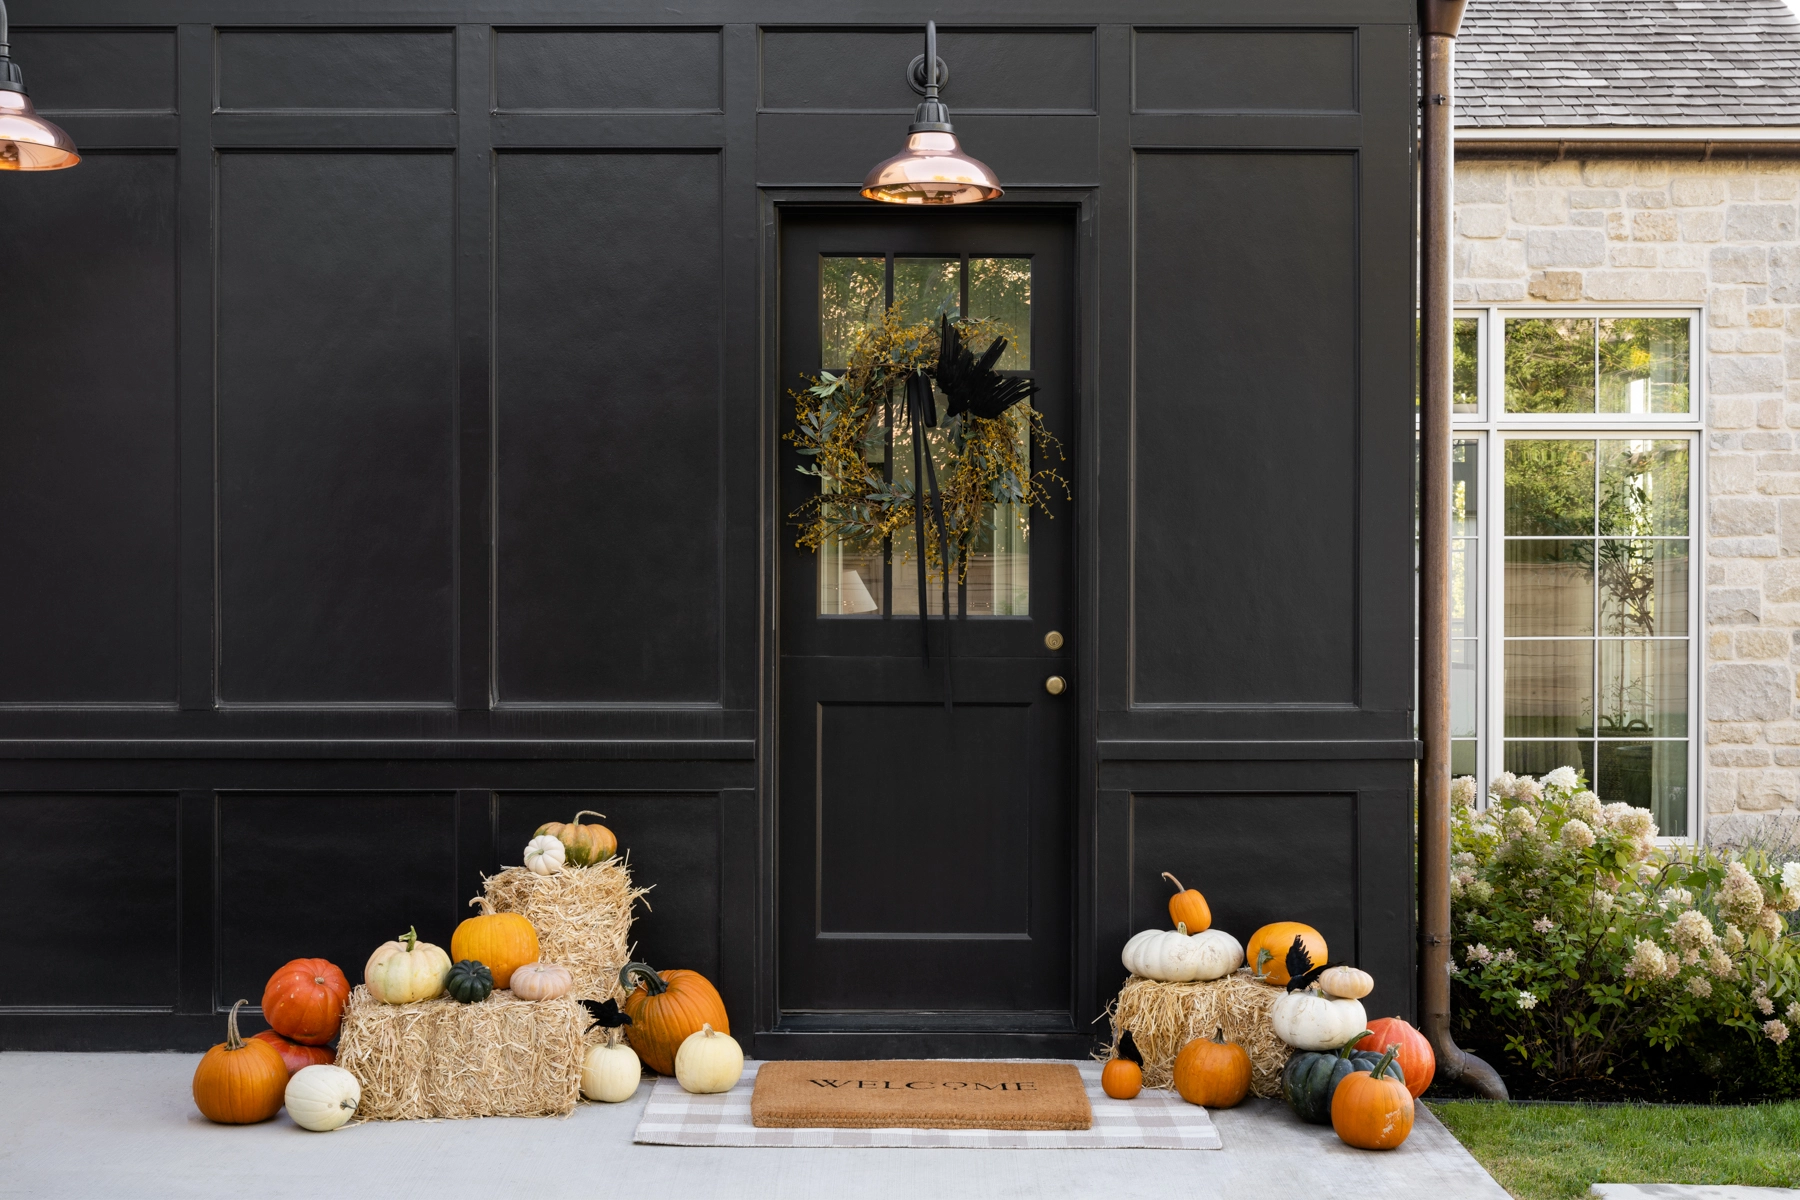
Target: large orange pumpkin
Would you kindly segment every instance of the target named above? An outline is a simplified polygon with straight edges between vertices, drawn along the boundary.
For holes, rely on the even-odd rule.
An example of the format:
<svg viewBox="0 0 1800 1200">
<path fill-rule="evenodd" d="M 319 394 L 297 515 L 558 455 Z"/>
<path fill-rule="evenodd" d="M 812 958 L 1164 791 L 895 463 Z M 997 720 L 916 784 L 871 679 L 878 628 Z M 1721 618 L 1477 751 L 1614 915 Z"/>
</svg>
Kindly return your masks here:
<svg viewBox="0 0 1800 1200">
<path fill-rule="evenodd" d="M 268 979 L 262 999 L 262 1015 L 274 1031 L 296 1042 L 311 1045 L 323 1045 L 336 1036 L 350 991 L 348 980 L 338 967 L 324 959 L 295 959 L 280 968 Z"/>
<path fill-rule="evenodd" d="M 720 1033 L 730 1033 L 726 1013 L 720 994 L 706 978 L 692 970 L 674 969 L 659 973 L 643 963 L 630 963 L 620 970 L 620 985 L 631 989 L 622 1007 L 632 1021 L 626 1032 L 628 1041 L 646 1065 L 663 1076 L 674 1075 L 675 1055 L 684 1040 L 707 1024 Z"/>
<path fill-rule="evenodd" d="M 1253 971 L 1260 971 L 1262 982 L 1276 986 L 1285 986 L 1290 977 L 1286 967 L 1286 956 L 1296 936 L 1300 936 L 1314 964 L 1322 964 L 1328 961 L 1327 942 L 1316 929 L 1299 922 L 1276 922 L 1262 927 L 1253 934 L 1246 946 L 1246 961 Z M 1268 961 L 1258 963 L 1263 950 L 1268 952 Z"/>
<path fill-rule="evenodd" d="M 248 1000 L 238 1000 L 228 1014 L 226 1041 L 209 1049 L 198 1065 L 192 1081 L 192 1093 L 197 1107 L 208 1119 L 218 1123 L 247 1124 L 269 1119 L 282 1109 L 290 1073 L 277 1050 L 265 1041 L 240 1038 L 236 1013 Z"/>
<path fill-rule="evenodd" d="M 1162 877 L 1170 882 L 1176 890 L 1176 894 L 1171 897 L 1168 904 L 1172 925 L 1176 927 L 1185 926 L 1189 934 L 1204 932 L 1211 927 L 1210 908 L 1201 893 L 1191 888 L 1185 888 L 1178 879 L 1168 872 L 1163 872 Z"/>
<path fill-rule="evenodd" d="M 264 1030 L 254 1035 L 252 1040 L 265 1042 L 275 1048 L 290 1075 L 310 1065 L 332 1065 L 335 1061 L 335 1051 L 329 1047 L 309 1045 L 290 1040 L 274 1030 Z"/>
<path fill-rule="evenodd" d="M 1398 1017 L 1377 1019 L 1369 1023 L 1370 1034 L 1356 1044 L 1355 1049 L 1380 1053 L 1392 1045 L 1398 1045 L 1397 1061 L 1410 1094 L 1416 1099 L 1427 1089 L 1435 1074 L 1435 1053 L 1428 1039 L 1418 1030 Z"/>
<path fill-rule="evenodd" d="M 1189 1103 L 1210 1107 L 1229 1108 L 1241 1103 L 1249 1089 L 1252 1066 L 1248 1053 L 1241 1045 L 1224 1041 L 1221 1026 L 1213 1039 L 1197 1038 L 1188 1042 L 1177 1055 L 1173 1070 L 1174 1088 Z"/>
<path fill-rule="evenodd" d="M 591 810 L 582 810 L 570 823 L 549 822 L 539 826 L 533 836 L 554 836 L 564 844 L 567 863 L 572 866 L 589 866 L 603 863 L 615 855 L 617 848 L 617 838 L 608 828 L 601 824 L 582 825 L 579 818 L 584 815 L 605 816 Z"/>
<path fill-rule="evenodd" d="M 474 961 L 487 966 L 493 977 L 493 988 L 508 988 L 514 970 L 540 959 L 540 947 L 535 929 L 527 918 L 518 913 L 497 913 L 483 896 L 470 902 L 481 906 L 483 914 L 463 920 L 454 932 L 451 940 L 450 957 L 453 962 Z"/>
<path fill-rule="evenodd" d="M 1410 1133 L 1415 1119 L 1415 1100 L 1403 1082 L 1386 1074 L 1397 1053 L 1390 1047 L 1372 1072 L 1355 1072 L 1344 1078 L 1337 1086 L 1331 1101 L 1331 1124 L 1341 1140 L 1355 1147 L 1373 1150 L 1391 1149 L 1400 1145 Z"/>
</svg>

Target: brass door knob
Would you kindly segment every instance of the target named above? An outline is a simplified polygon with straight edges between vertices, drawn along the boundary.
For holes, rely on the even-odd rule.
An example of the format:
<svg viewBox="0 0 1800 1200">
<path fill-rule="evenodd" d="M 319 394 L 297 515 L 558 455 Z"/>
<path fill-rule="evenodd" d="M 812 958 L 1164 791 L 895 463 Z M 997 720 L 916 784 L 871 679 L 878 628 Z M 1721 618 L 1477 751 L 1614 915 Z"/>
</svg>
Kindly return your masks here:
<svg viewBox="0 0 1800 1200">
<path fill-rule="evenodd" d="M 1044 686 L 1046 691 L 1053 696 L 1062 694 L 1067 689 L 1067 682 L 1065 678 L 1059 675 L 1052 675 L 1046 679 Z"/>
<path fill-rule="evenodd" d="M 1064 636 L 1058 631 L 1051 630 L 1044 635 L 1043 641 L 1046 648 L 1053 651 L 1061 649 L 1064 644 Z"/>
</svg>

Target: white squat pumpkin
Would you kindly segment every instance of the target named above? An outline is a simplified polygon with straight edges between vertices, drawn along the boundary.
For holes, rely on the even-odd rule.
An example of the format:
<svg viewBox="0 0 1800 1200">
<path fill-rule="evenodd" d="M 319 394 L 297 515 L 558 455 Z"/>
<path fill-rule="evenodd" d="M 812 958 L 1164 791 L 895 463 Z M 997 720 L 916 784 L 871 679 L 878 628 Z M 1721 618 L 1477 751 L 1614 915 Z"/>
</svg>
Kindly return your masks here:
<svg viewBox="0 0 1800 1200">
<path fill-rule="evenodd" d="M 690 1035 L 683 1041 L 676 1054 L 675 1072 L 678 1083 L 685 1091 L 698 1094 L 722 1093 L 730 1090 L 742 1076 L 744 1061 L 742 1051 L 735 1039 L 728 1035 L 714 1031 L 710 1024 L 704 1024 L 702 1030 Z"/>
<path fill-rule="evenodd" d="M 621 1044 L 602 1044 L 590 1047 L 584 1058 L 580 1085 L 583 1095 L 592 1100 L 607 1103 L 618 1103 L 631 1099 L 635 1094 L 641 1081 L 642 1069 L 638 1056 L 629 1046 Z"/>
<path fill-rule="evenodd" d="M 1359 1000 L 1331 998 L 1310 989 L 1286 992 L 1276 1000 L 1269 1013 L 1270 1024 L 1281 1041 L 1297 1049 L 1313 1051 L 1339 1049 L 1367 1029 L 1366 1013 Z"/>
<path fill-rule="evenodd" d="M 1244 961 L 1243 947 L 1235 938 L 1217 928 L 1190 935 L 1184 923 L 1173 930 L 1147 930 L 1135 935 L 1126 943 L 1121 956 L 1122 963 L 1133 975 L 1162 982 L 1208 981 L 1220 978 L 1234 970 Z"/>
<path fill-rule="evenodd" d="M 1346 966 L 1334 966 L 1326 969 L 1320 976 L 1318 982 L 1319 990 L 1329 996 L 1340 999 L 1360 1000 L 1368 995 L 1374 986 L 1372 976 L 1358 968 Z"/>
<path fill-rule="evenodd" d="M 419 941 L 415 931 L 411 930 L 398 940 L 385 943 L 372 954 L 365 967 L 365 983 L 372 997 L 378 1001 L 393 1004 L 402 1004 L 435 998 L 442 992 L 451 964 L 446 951 L 432 944 Z"/>
<path fill-rule="evenodd" d="M 524 866 L 534 873 L 546 876 L 557 873 L 563 868 L 566 858 L 566 848 L 556 836 L 544 835 L 533 838 L 524 849 Z"/>
<path fill-rule="evenodd" d="M 567 967 L 551 963 L 535 962 L 515 969 L 508 985 L 517 998 L 528 1001 L 539 1001 L 553 999 L 568 993 L 573 980 Z"/>
<path fill-rule="evenodd" d="M 286 1085 L 285 1104 L 290 1116 L 300 1128 L 322 1132 L 335 1130 L 350 1120 L 360 1103 L 360 1084 L 350 1071 L 333 1065 L 312 1064 L 295 1073 Z"/>
</svg>

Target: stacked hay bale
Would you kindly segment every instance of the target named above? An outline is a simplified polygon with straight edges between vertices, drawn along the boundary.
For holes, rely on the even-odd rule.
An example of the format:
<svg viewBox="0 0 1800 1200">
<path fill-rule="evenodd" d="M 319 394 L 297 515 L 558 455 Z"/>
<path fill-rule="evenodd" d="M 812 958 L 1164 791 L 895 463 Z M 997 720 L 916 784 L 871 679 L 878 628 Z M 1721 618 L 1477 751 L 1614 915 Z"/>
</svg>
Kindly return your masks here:
<svg viewBox="0 0 1800 1200">
<path fill-rule="evenodd" d="M 633 887 L 626 859 L 615 857 L 594 866 L 569 867 L 549 875 L 538 875 L 522 867 L 510 867 L 484 880 L 484 895 L 495 911 L 521 914 L 529 920 L 538 934 L 541 960 L 566 966 L 572 974 L 571 998 L 600 1000 L 625 998 L 617 978 L 620 970 L 629 960 L 632 907 L 642 901 L 648 890 Z"/>
<path fill-rule="evenodd" d="M 1143 1059 L 1143 1084 L 1156 1088 L 1171 1087 L 1175 1056 L 1188 1041 L 1198 1037 L 1210 1037 L 1222 1027 L 1226 1040 L 1240 1043 L 1250 1056 L 1252 1066 L 1251 1093 L 1263 1098 L 1280 1097 L 1280 1075 L 1292 1050 L 1275 1035 L 1268 1013 L 1283 990 L 1257 981 L 1247 967 L 1220 979 L 1204 982 L 1161 982 L 1132 976 L 1108 1008 L 1113 1034 L 1112 1055 L 1124 1030 L 1130 1030 Z"/>
</svg>

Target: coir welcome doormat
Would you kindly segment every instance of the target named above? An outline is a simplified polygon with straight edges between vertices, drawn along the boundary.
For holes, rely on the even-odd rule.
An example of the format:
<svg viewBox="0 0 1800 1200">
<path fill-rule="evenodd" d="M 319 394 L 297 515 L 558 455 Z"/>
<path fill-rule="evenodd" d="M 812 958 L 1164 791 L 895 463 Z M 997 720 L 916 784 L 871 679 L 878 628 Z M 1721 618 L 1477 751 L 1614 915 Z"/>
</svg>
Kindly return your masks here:
<svg viewBox="0 0 1800 1200">
<path fill-rule="evenodd" d="M 1081 1075 L 1072 1064 L 936 1060 L 890 1061 L 788 1061 L 763 1063 L 757 1075 L 751 1105 L 753 1124 L 759 1128 L 1086 1130 L 1092 1126 L 1092 1113 Z"/>
</svg>

